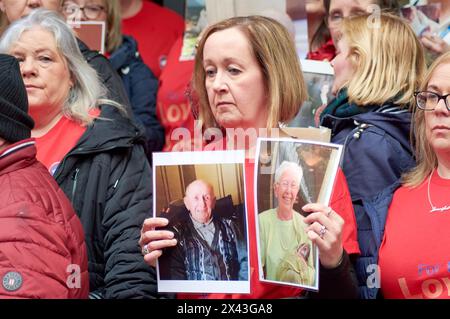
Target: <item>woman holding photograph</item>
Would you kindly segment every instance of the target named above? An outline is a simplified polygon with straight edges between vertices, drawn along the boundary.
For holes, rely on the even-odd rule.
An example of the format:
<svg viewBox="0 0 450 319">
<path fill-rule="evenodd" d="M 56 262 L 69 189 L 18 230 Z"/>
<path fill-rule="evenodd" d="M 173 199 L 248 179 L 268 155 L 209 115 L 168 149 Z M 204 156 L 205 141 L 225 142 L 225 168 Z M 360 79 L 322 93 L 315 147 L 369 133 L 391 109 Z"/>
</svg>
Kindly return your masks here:
<svg viewBox="0 0 450 319">
<path fill-rule="evenodd" d="M 293 40 L 287 30 L 279 23 L 271 19 L 258 16 L 227 19 L 207 28 L 198 46 L 196 58 L 194 78 L 194 88 L 199 97 L 199 113 L 205 129 L 226 130 L 230 135 L 225 139 L 206 146 L 205 149 L 228 149 L 239 136 L 234 132 L 243 130 L 260 132 L 264 130 L 277 128 L 280 122 L 289 121 L 297 114 L 299 107 L 306 98 L 306 90 Z M 345 178 L 339 172 L 330 205 L 332 208 L 319 204 L 310 204 L 303 207 L 304 212 L 310 213 L 304 220 L 308 225 L 306 229 L 308 238 L 319 247 L 321 269 L 319 294 L 311 294 L 312 297 L 354 298 L 357 294 L 356 284 L 348 254 L 357 254 L 359 250 L 356 244 L 354 216 L 349 199 Z M 238 295 L 210 294 L 208 298 L 281 298 L 302 296 L 306 293 L 299 288 L 278 286 L 259 281 L 258 272 L 258 257 L 256 243 L 256 225 L 254 213 L 253 190 L 255 140 L 250 139 L 250 143 L 245 146 L 249 158 L 246 162 L 245 172 L 249 235 L 250 273 L 251 293 Z M 168 220 L 163 218 L 149 218 L 143 223 L 140 242 L 146 262 L 154 268 L 157 259 L 163 252 L 163 248 L 178 245 L 173 233 L 162 229 L 168 224 Z M 194 298 L 195 295 L 184 296 Z M 334 210 L 341 212 L 340 216 Z"/>
<path fill-rule="evenodd" d="M 419 85 L 425 69 L 425 61 L 423 49 L 420 42 L 409 25 L 401 18 L 388 14 L 381 14 L 379 21 L 379 28 L 373 28 L 367 25 L 368 14 L 344 20 L 341 38 L 337 44 L 339 54 L 332 62 L 335 73 L 334 92 L 337 96 L 325 109 L 321 115 L 322 125 L 332 129 L 332 142 L 344 145 L 344 151 L 342 168 L 348 181 L 359 229 L 358 238 L 363 257 L 358 260 L 358 268 L 367 269 L 367 265 L 376 263 L 372 257 L 374 247 L 368 224 L 373 217 L 367 215 L 363 207 L 365 199 L 372 197 L 397 180 L 415 164 L 410 144 L 410 132 L 411 114 L 408 110 L 414 102 L 414 91 Z M 366 285 L 365 281 L 360 278 L 360 285 Z"/>
<path fill-rule="evenodd" d="M 69 23 L 74 23 L 76 32 L 76 25 L 77 21 L 97 21 L 104 22 L 106 26 L 105 45 L 106 53 L 113 67 L 117 72 L 122 80 L 125 89 L 129 98 L 134 116 L 138 123 L 144 128 L 148 147 L 147 152 L 150 163 L 152 153 L 161 150 L 164 144 L 164 130 L 156 116 L 156 96 L 158 88 L 158 81 L 149 68 L 143 61 L 139 54 L 138 47 L 136 40 L 130 36 L 122 35 L 121 30 L 121 13 L 119 0 L 64 0 L 61 11 Z"/>
</svg>

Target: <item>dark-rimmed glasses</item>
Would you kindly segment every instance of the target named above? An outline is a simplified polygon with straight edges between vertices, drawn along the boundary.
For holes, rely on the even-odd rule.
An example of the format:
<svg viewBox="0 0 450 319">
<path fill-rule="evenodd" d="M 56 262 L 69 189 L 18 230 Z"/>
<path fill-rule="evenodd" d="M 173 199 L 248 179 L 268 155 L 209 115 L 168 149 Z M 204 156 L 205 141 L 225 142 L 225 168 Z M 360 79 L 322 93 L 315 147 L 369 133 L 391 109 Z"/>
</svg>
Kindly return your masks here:
<svg viewBox="0 0 450 319">
<path fill-rule="evenodd" d="M 426 91 L 422 91 L 418 92 L 415 92 L 414 94 L 416 102 L 418 108 L 425 111 L 434 111 L 441 99 L 444 100 L 444 103 L 448 111 L 450 111 L 450 97 L 449 99 L 450 94 L 445 95 L 441 95 L 434 92 Z"/>
<path fill-rule="evenodd" d="M 70 16 L 78 14 L 78 11 L 82 11 L 85 17 L 92 20 L 97 19 L 100 15 L 105 9 L 103 6 L 94 4 L 88 5 L 81 7 L 74 3 L 68 3 L 63 6 L 63 11 L 66 16 Z"/>
</svg>

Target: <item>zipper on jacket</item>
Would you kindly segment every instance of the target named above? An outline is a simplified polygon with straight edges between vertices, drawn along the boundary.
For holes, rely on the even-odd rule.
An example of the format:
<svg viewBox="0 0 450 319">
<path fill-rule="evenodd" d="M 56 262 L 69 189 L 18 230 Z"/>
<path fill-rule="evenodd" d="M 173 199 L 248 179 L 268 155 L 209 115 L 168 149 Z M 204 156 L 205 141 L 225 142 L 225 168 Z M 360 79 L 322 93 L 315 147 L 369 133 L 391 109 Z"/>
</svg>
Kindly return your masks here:
<svg viewBox="0 0 450 319">
<path fill-rule="evenodd" d="M 85 150 L 84 148 L 77 148 L 79 149 L 74 149 L 67 154 L 65 156 L 59 165 L 56 171 L 53 176 L 57 181 L 59 185 L 60 180 L 59 182 L 58 178 L 59 176 L 64 170 L 64 168 L 67 158 L 72 156 L 75 155 L 83 155 L 90 154 L 94 153 L 92 149 Z M 95 153 L 105 152 L 121 147 L 129 147 L 127 146 L 110 146 L 110 147 L 99 149 L 95 149 Z M 74 172 L 72 179 L 76 178 L 75 177 L 76 172 Z"/>
<path fill-rule="evenodd" d="M 73 182 L 72 195 L 72 202 L 74 198 L 77 185 L 77 180 L 78 174 L 80 170 L 79 168 L 76 168 L 74 173 L 72 177 Z"/>
</svg>

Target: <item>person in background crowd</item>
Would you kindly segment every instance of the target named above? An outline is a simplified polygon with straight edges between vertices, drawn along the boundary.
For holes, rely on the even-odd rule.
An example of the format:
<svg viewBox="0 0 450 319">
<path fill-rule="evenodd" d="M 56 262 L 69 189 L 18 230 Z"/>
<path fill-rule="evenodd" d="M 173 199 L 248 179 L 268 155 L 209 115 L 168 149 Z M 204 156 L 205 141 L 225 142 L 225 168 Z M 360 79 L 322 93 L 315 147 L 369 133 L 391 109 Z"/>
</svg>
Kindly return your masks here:
<svg viewBox="0 0 450 319">
<path fill-rule="evenodd" d="M 82 226 L 79 219 L 75 214 L 70 202 L 43 165 L 36 160 L 36 149 L 34 140 L 30 138 L 34 123 L 31 117 L 27 114 L 28 108 L 27 92 L 22 79 L 18 61 L 12 56 L 0 54 L 0 181 L 2 191 L 0 195 L 0 269 L 2 286 L 0 298 L 87 298 L 89 291 L 89 281 L 86 248 Z"/>
<path fill-rule="evenodd" d="M 326 14 L 323 0 L 311 0 L 306 2 L 306 6 L 308 25 L 309 51 L 306 59 L 331 61 L 335 55 L 335 49 L 326 22 Z"/>
<path fill-rule="evenodd" d="M 409 110 L 414 100 L 414 91 L 418 86 L 425 70 L 424 50 L 414 32 L 405 20 L 394 15 L 382 13 L 379 18 L 379 28 L 374 28 L 367 24 L 368 14 L 350 18 L 343 21 L 341 39 L 337 42 L 338 54 L 332 63 L 335 73 L 333 92 L 337 97 L 327 105 L 321 115 L 322 125 L 332 130 L 331 142 L 344 145 L 342 168 L 347 179 L 359 228 L 358 239 L 362 255 L 356 267 L 366 269 L 368 265 L 374 263 L 372 256 L 373 240 L 367 225 L 372 218 L 368 216 L 363 207 L 364 200 L 375 195 L 394 182 L 405 172 L 412 168 L 415 164 L 409 140 L 411 116 Z M 364 280 L 360 278 L 360 285 L 365 285 Z"/>
<path fill-rule="evenodd" d="M 256 130 L 277 128 L 280 122 L 289 121 L 298 111 L 307 94 L 294 43 L 291 35 L 281 24 L 271 19 L 258 16 L 250 16 L 227 19 L 209 27 L 205 32 L 199 44 L 196 56 L 194 78 L 194 88 L 199 100 L 199 114 L 205 130 L 210 128 L 247 129 Z M 357 295 L 356 284 L 348 254 L 358 254 L 359 250 L 356 243 L 355 222 L 345 178 L 342 173 L 339 172 L 330 204 L 333 208 L 318 204 L 310 204 L 303 207 L 304 211 L 309 214 L 306 218 L 308 238 L 319 246 L 321 267 L 320 293 L 311 297 L 353 298 Z M 306 293 L 295 287 L 277 286 L 259 281 L 258 273 L 258 258 L 256 246 L 256 227 L 254 214 L 248 214 L 250 267 L 249 271 L 251 290 L 250 294 L 208 294 L 207 298 L 271 298 L 298 297 Z M 169 222 L 164 218 L 149 218 L 144 222 L 139 243 L 143 249 L 144 259 L 150 266 L 154 267 L 157 259 L 163 252 L 163 248 L 177 246 L 177 241 L 172 232 L 163 229 Z M 244 147 L 248 157 L 245 164 L 246 196 L 247 209 L 250 213 L 254 211 L 254 140 Z M 214 142 L 220 149 L 224 149 L 238 137 L 231 135 L 222 140 Z M 333 209 L 339 210 L 343 216 L 338 215 Z M 191 295 L 179 297 L 197 297 Z"/>
<path fill-rule="evenodd" d="M 52 173 L 62 190 L 66 193 L 83 225 L 88 254 L 91 298 L 145 298 L 157 296 L 152 271 L 142 260 L 137 243 L 142 222 L 152 209 L 152 175 L 144 150 L 145 140 L 141 132 L 127 115 L 123 107 L 112 101 L 101 99 L 104 89 L 94 69 L 87 64 L 80 51 L 72 30 L 57 12 L 39 9 L 9 26 L 0 40 L 0 52 L 11 54 L 19 60 L 23 79 L 27 90 L 31 116 L 36 124 L 31 134 L 36 138 L 37 157 Z"/>
<path fill-rule="evenodd" d="M 146 133 L 147 143 L 147 152 L 150 163 L 152 158 L 151 154 L 162 149 L 164 142 L 164 130 L 156 117 L 156 96 L 158 85 L 158 81 L 150 70 L 143 62 L 138 51 L 137 43 L 132 36 L 123 36 L 121 32 L 120 5 L 118 0 L 63 0 L 62 11 L 68 22 L 85 21 L 103 21 L 106 25 L 105 49 L 113 67 L 121 77 L 129 99 L 131 103 L 132 110 L 136 120 L 144 127 Z"/>
<path fill-rule="evenodd" d="M 448 270 L 450 239 L 448 232 L 450 225 L 450 199 L 448 195 L 450 191 L 450 53 L 446 53 L 435 61 L 428 71 L 420 88 L 416 95 L 416 102 L 414 110 L 414 135 L 416 139 L 415 152 L 417 163 L 413 170 L 404 175 L 401 181 L 395 183 L 365 205 L 368 212 L 378 218 L 373 221 L 373 244 L 376 248 L 375 261 L 379 265 L 380 284 L 364 288 L 372 298 L 378 297 L 402 299 L 419 299 L 450 298 L 448 291 Z M 370 274 L 360 270 L 360 276 L 369 279 Z"/>
<path fill-rule="evenodd" d="M 118 74 L 112 67 L 107 58 L 97 51 L 91 50 L 81 41 L 78 39 L 78 45 L 86 61 L 95 69 L 104 85 L 106 86 L 105 97 L 114 101 L 128 108 L 131 106 L 122 83 Z M 6 14 L 9 24 L 29 14 L 35 9 L 42 8 L 60 12 L 61 8 L 62 0 L 0 0 L 0 10 Z"/>
<path fill-rule="evenodd" d="M 182 36 L 185 28 L 183 18 L 174 12 L 149 1 L 139 0 L 121 0 L 122 14 L 122 30 L 123 34 L 130 35 L 134 37 L 137 41 L 143 61 L 149 66 L 158 79 L 166 63 L 168 53 L 177 39 Z"/>
<path fill-rule="evenodd" d="M 440 27 L 438 32 L 434 33 L 429 31 L 425 32 L 421 35 L 420 39 L 422 43 L 426 49 L 433 53 L 434 57 L 436 57 L 441 54 L 450 51 L 450 1 L 440 0 L 428 0 L 427 3 L 430 4 L 436 3 L 440 5 L 440 10 L 439 23 Z"/>
<path fill-rule="evenodd" d="M 164 151 L 171 151 L 178 141 L 179 137 L 175 133 L 173 137 L 172 134 L 178 127 L 188 131 L 193 137 L 194 133 L 194 125 L 195 117 L 188 91 L 192 90 L 190 84 L 194 67 L 194 60 L 187 60 L 179 61 L 181 55 L 183 43 L 183 37 L 179 37 L 174 44 L 167 57 L 167 63 L 161 73 L 160 80 L 160 84 L 157 96 L 157 115 L 165 130 L 165 140 Z"/>
<path fill-rule="evenodd" d="M 377 5 L 383 12 L 388 12 L 399 15 L 399 5 L 398 0 L 323 0 L 326 14 L 326 22 L 335 46 L 341 35 L 342 21 L 346 18 L 364 14 L 373 9 L 373 5 Z M 332 51 L 329 47 L 327 52 Z M 333 53 L 333 58 L 337 54 Z M 369 23 L 372 20 L 368 19 Z"/>
</svg>

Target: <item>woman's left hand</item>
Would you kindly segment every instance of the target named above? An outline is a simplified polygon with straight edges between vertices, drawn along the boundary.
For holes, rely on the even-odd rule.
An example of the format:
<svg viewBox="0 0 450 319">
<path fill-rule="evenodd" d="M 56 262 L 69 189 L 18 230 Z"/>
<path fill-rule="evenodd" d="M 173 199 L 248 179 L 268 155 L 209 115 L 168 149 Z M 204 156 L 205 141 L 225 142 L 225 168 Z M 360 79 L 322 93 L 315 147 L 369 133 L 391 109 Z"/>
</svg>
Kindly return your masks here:
<svg viewBox="0 0 450 319">
<path fill-rule="evenodd" d="M 319 256 L 320 261 L 323 267 L 331 269 L 337 267 L 341 261 L 343 253 L 342 236 L 342 232 L 344 224 L 343 218 L 329 207 L 318 203 L 312 203 L 304 206 L 301 210 L 311 213 L 303 221 L 309 225 L 306 230 L 309 238 L 313 243 L 317 245 L 320 253 Z"/>
</svg>

